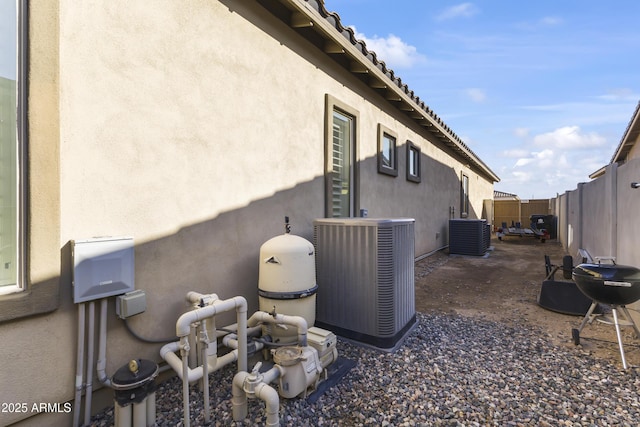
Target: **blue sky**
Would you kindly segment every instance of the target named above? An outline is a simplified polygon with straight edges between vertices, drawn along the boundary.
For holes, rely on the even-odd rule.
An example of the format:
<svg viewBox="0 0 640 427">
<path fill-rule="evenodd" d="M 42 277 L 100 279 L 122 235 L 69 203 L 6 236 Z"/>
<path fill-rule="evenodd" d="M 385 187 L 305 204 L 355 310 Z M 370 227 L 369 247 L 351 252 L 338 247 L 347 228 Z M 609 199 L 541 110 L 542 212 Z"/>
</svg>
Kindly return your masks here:
<svg viewBox="0 0 640 427">
<path fill-rule="evenodd" d="M 551 197 L 576 188 L 578 183 L 589 181 L 588 175 L 609 163 L 640 99 L 640 0 L 602 1 L 583 0 L 519 2 L 489 0 L 473 2 L 398 0 L 325 0 L 325 9 L 338 13 L 343 24 L 354 28 L 358 37 L 406 83 L 501 179 L 494 189 L 516 194 L 523 199 Z"/>
<path fill-rule="evenodd" d="M 3 54 L 6 52 L 15 52 L 16 40 L 16 25 L 15 21 L 16 13 L 16 4 L 15 0 L 0 0 L 0 76 L 14 80 L 16 75 L 16 65 L 15 56 Z"/>
</svg>

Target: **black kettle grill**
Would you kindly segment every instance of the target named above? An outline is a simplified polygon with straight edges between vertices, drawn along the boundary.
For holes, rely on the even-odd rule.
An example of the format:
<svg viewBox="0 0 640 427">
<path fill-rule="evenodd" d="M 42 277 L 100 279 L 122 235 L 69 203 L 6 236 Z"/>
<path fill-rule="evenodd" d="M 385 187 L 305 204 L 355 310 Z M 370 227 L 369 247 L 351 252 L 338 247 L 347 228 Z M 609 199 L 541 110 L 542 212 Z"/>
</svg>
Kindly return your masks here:
<svg viewBox="0 0 640 427">
<path fill-rule="evenodd" d="M 614 264 L 600 264 L 587 263 L 576 266 L 572 273 L 572 277 L 580 291 L 593 301 L 579 329 L 572 329 L 573 342 L 578 346 L 580 333 L 586 324 L 592 319 L 593 311 L 598 303 L 609 305 L 611 309 L 624 370 L 627 366 L 620 331 L 621 324 L 617 310 L 621 310 L 628 324 L 633 327 L 637 337 L 640 337 L 640 331 L 630 315 L 626 305 L 635 302 L 640 299 L 640 270 L 634 267 Z"/>
</svg>

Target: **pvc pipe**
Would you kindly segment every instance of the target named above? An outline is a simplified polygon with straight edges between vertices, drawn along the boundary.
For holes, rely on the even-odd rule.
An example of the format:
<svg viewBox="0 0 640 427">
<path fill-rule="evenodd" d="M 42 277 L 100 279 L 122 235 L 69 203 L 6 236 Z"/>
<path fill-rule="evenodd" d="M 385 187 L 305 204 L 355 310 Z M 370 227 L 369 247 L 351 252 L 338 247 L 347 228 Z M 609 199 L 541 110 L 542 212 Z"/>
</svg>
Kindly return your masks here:
<svg viewBox="0 0 640 427">
<path fill-rule="evenodd" d="M 271 426 L 279 426 L 279 399 L 278 392 L 267 384 L 278 378 L 282 373 L 282 367 L 275 366 L 267 372 L 261 374 L 262 378 L 261 382 L 256 385 L 253 392 L 254 395 L 265 402 L 267 416 L 266 425 Z M 234 376 L 232 387 L 232 412 L 234 421 L 240 421 L 246 418 L 248 412 L 247 401 L 247 393 L 244 389 L 244 384 L 247 378 L 251 375 L 247 372 L 240 372 Z"/>
<path fill-rule="evenodd" d="M 267 415 L 266 424 L 268 426 L 279 426 L 279 399 L 278 392 L 272 387 L 264 383 L 261 383 L 256 386 L 255 393 L 256 397 L 257 397 L 264 401 L 266 405 L 266 411 Z"/>
<path fill-rule="evenodd" d="M 263 378 L 262 379 L 263 382 L 268 384 L 269 383 L 273 382 L 280 377 L 284 376 L 286 372 L 286 368 L 278 365 L 274 365 L 274 367 L 265 372 L 261 374 Z"/>
<path fill-rule="evenodd" d="M 173 370 L 174 370 L 181 380 L 184 380 L 182 361 L 180 357 L 174 353 L 180 350 L 180 342 L 174 342 L 165 345 L 161 348 L 160 353 L 161 356 Z M 229 364 L 238 361 L 238 352 L 237 349 L 226 354 L 216 358 L 216 365 L 209 364 L 209 371 L 216 371 Z M 193 369 L 188 368 L 187 378 L 188 382 L 192 383 L 203 378 L 203 366 L 199 366 Z"/>
<path fill-rule="evenodd" d="M 198 304 L 209 305 L 215 301 L 219 299 L 217 294 L 203 294 L 193 291 L 187 292 L 186 299 L 188 303 L 194 304 Z"/>
<path fill-rule="evenodd" d="M 181 314 L 176 323 L 176 334 L 180 339 L 179 347 L 181 353 L 180 357 L 182 364 L 181 368 L 183 385 L 183 406 L 184 426 L 189 427 L 190 423 L 189 402 L 189 377 L 191 372 L 195 379 L 203 377 L 205 368 L 200 366 L 191 371 L 188 364 L 189 350 L 189 344 L 188 340 L 194 323 L 205 320 L 225 311 L 236 310 L 239 339 L 239 347 L 237 351 L 238 371 L 246 371 L 247 361 L 247 300 L 243 297 L 237 296 L 227 300 L 218 300 L 215 294 L 206 296 L 190 291 L 187 295 L 187 300 L 191 302 L 195 300 L 204 302 L 206 298 L 209 304 Z M 176 361 L 172 349 L 171 343 L 162 347 L 161 353 L 166 361 L 173 366 Z M 199 368 L 204 371 L 199 377 L 195 372 Z M 207 357 L 202 363 L 207 365 L 207 373 L 209 361 Z M 208 376 L 205 381 L 208 383 Z"/>
<path fill-rule="evenodd" d="M 307 347 L 307 322 L 302 316 L 292 316 L 280 314 L 275 314 L 275 316 L 263 311 L 257 311 L 248 319 L 247 324 L 250 328 L 260 323 L 286 324 L 287 325 L 296 326 L 298 331 L 298 344 L 303 347 Z"/>
<path fill-rule="evenodd" d="M 209 424 L 210 420 L 210 412 L 209 389 L 209 370 L 208 339 L 206 327 L 207 321 L 205 321 L 201 327 L 202 328 L 200 332 L 201 333 L 202 353 L 202 359 L 203 361 L 202 368 L 203 400 L 204 400 L 204 416 L 205 424 Z M 216 361 L 214 359 L 214 367 Z"/>
<path fill-rule="evenodd" d="M 87 340 L 88 340 L 87 349 L 86 385 L 85 398 L 85 407 L 84 424 L 89 426 L 91 415 L 92 393 L 94 358 L 94 342 L 95 320 L 95 302 L 91 301 L 89 304 L 88 325 Z"/>
<path fill-rule="evenodd" d="M 251 374 L 244 372 L 238 372 L 234 377 L 232 383 L 232 416 L 234 421 L 240 421 L 246 419 L 248 412 L 247 401 L 247 397 L 244 391 L 243 386 L 245 379 Z"/>
<path fill-rule="evenodd" d="M 80 408 L 82 395 L 84 347 L 85 323 L 85 304 L 81 302 L 78 306 L 78 326 L 77 349 L 76 371 L 75 386 L 75 395 L 74 408 L 73 427 L 79 427 Z"/>
<path fill-rule="evenodd" d="M 180 356 L 177 355 L 173 352 L 180 350 L 180 342 L 173 342 L 175 343 L 170 343 L 162 347 L 160 352 L 161 356 L 173 369 L 184 382 L 185 378 L 189 383 L 199 380 L 202 376 L 202 367 L 198 367 L 194 369 L 189 369 L 187 359 L 187 373 L 185 377 L 183 370 L 183 361 Z"/>
<path fill-rule="evenodd" d="M 147 425 L 146 415 L 147 411 L 146 407 L 147 401 L 147 397 L 140 402 L 133 404 L 133 427 L 146 427 Z"/>
<path fill-rule="evenodd" d="M 190 332 L 191 324 L 230 310 L 236 309 L 240 313 L 243 309 L 246 314 L 247 304 L 245 297 L 237 296 L 230 299 L 224 300 L 217 300 L 210 305 L 189 311 L 180 316 L 176 324 L 176 335 L 179 337 L 187 336 Z M 246 333 L 246 319 L 244 330 L 241 331 L 242 326 L 239 318 L 238 323 L 239 333 Z"/>
<path fill-rule="evenodd" d="M 111 387 L 111 381 L 106 374 L 106 348 L 107 326 L 107 298 L 101 300 L 100 313 L 99 349 L 99 353 L 97 363 L 97 372 L 99 381 L 106 386 Z"/>
<path fill-rule="evenodd" d="M 222 327 L 223 328 L 216 329 L 215 334 L 216 338 L 220 338 L 225 336 L 229 334 L 237 334 L 237 323 L 235 323 L 230 325 Z M 262 334 L 262 326 L 261 325 L 253 327 L 247 327 L 247 336 L 258 336 Z"/>
<path fill-rule="evenodd" d="M 207 336 L 207 347 L 208 349 L 206 353 L 208 358 L 213 358 L 217 357 L 217 342 L 216 329 L 216 325 L 215 316 L 206 320 L 203 325 L 204 326 L 204 330 Z M 209 345 L 211 342 L 210 336 L 215 336 L 214 341 L 215 345 Z M 209 362 L 212 366 L 216 366 L 215 359 L 213 363 Z"/>
<path fill-rule="evenodd" d="M 186 336 L 181 338 L 180 343 L 181 347 L 180 349 L 181 353 L 183 378 L 188 378 L 189 369 L 188 362 L 189 346 L 188 342 L 188 338 Z M 190 427 L 189 397 L 189 382 L 183 380 L 183 409 L 184 427 Z"/>
<path fill-rule="evenodd" d="M 115 405 L 115 425 L 119 427 L 132 427 L 132 405 L 121 406 L 117 403 Z"/>
<path fill-rule="evenodd" d="M 155 425 L 156 415 L 156 395 L 155 391 L 148 395 L 146 409 L 147 413 L 146 415 L 147 427 L 151 427 Z"/>
<path fill-rule="evenodd" d="M 247 330 L 248 325 L 247 314 L 247 303 L 245 298 L 239 297 L 243 299 L 237 309 L 238 337 L 238 361 L 237 366 L 239 372 L 247 370 L 247 347 L 248 343 Z"/>
</svg>

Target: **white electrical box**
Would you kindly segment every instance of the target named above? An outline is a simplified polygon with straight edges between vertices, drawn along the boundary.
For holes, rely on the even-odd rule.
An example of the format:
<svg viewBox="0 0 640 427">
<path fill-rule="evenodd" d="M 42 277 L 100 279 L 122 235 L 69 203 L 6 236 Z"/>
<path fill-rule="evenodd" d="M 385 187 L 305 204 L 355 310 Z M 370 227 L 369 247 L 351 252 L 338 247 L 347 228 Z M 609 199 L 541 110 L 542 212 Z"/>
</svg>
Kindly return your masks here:
<svg viewBox="0 0 640 427">
<path fill-rule="evenodd" d="M 73 268 L 73 291 L 74 303 L 81 303 L 126 293 L 134 290 L 134 245 L 133 238 L 127 237 L 107 238 L 95 238 L 84 240 L 77 240 L 71 241 Z"/>
<path fill-rule="evenodd" d="M 142 290 L 136 290 L 116 297 L 116 313 L 122 320 L 138 314 L 143 313 L 146 309 L 146 293 Z"/>
</svg>

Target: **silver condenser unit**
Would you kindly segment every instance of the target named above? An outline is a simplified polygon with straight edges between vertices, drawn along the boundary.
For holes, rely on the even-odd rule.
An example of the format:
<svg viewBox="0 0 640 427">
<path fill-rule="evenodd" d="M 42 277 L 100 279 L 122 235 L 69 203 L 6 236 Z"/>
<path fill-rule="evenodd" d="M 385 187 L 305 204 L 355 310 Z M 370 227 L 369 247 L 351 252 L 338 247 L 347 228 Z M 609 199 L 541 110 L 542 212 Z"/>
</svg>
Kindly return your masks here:
<svg viewBox="0 0 640 427">
<path fill-rule="evenodd" d="M 316 325 L 331 330 L 339 335 L 383 349 L 394 349 L 416 322 L 414 279 L 414 219 L 329 218 L 314 220 L 314 243 L 316 252 L 317 300 Z"/>
</svg>

